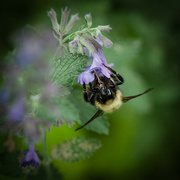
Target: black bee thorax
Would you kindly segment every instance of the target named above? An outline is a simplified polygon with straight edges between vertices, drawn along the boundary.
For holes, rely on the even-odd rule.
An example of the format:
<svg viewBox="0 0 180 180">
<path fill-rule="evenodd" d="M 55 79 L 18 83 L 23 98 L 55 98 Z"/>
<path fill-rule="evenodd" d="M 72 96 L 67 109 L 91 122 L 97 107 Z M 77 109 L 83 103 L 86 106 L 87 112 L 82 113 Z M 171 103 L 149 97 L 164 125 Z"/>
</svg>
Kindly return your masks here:
<svg viewBox="0 0 180 180">
<path fill-rule="evenodd" d="M 117 88 L 118 89 L 119 89 L 114 83 L 111 79 L 104 77 L 100 77 L 101 83 L 99 84 L 98 80 L 94 80 L 89 88 L 87 88 L 87 90 L 88 102 L 89 102 L 93 105 L 95 105 L 95 101 L 96 102 L 103 104 L 106 104 L 107 101 L 115 99 L 116 95 Z"/>
<path fill-rule="evenodd" d="M 114 99 L 116 95 L 114 91 L 110 89 L 106 89 L 106 90 L 105 94 L 104 92 L 102 93 L 101 91 L 98 93 L 96 98 L 95 98 L 97 102 L 102 103 L 100 104 L 104 104 L 109 100 L 113 100 Z"/>
</svg>

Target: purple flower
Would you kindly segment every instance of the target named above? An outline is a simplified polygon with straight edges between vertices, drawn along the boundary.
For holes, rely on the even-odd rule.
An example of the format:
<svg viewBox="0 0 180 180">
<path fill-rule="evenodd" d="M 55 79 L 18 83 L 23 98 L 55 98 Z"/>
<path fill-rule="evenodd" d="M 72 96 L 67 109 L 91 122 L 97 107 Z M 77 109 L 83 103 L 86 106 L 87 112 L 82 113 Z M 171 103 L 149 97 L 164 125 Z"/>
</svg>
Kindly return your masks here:
<svg viewBox="0 0 180 180">
<path fill-rule="evenodd" d="M 40 165 L 39 166 L 39 161 L 38 154 L 37 156 L 38 151 L 34 151 L 34 144 L 32 144 L 29 146 L 29 150 L 26 150 L 22 152 L 26 155 L 25 156 L 21 161 L 21 167 L 32 166 L 39 167 Z"/>
<path fill-rule="evenodd" d="M 94 55 L 90 55 L 89 53 L 89 57 L 93 60 L 90 66 L 89 64 L 85 69 L 78 77 L 78 83 L 83 84 L 83 83 L 87 84 L 93 81 L 94 79 L 94 70 L 96 70 L 97 74 L 101 76 L 107 76 L 105 77 L 110 78 L 111 74 L 111 70 L 110 72 L 103 64 L 107 65 L 105 66 L 111 66 L 112 68 L 113 64 L 108 65 L 104 56 L 102 52 L 102 49 L 98 48 L 98 51 L 96 51 L 95 50 Z M 98 43 L 101 44 L 102 42 L 99 43 L 99 40 Z M 87 51 L 87 50 L 88 49 L 84 50 Z"/>
<path fill-rule="evenodd" d="M 3 105 L 4 105 L 8 102 L 10 95 L 10 88 L 5 86 L 1 86 L 3 87 L 0 89 L 0 106 Z"/>
<path fill-rule="evenodd" d="M 12 122 L 22 121 L 23 118 L 25 114 L 25 103 L 22 97 L 20 96 L 18 96 L 13 103 L 9 109 L 8 116 L 9 116 L 9 120 L 14 121 Z"/>
<path fill-rule="evenodd" d="M 87 84 L 93 81 L 94 80 L 94 76 L 92 72 L 88 71 L 85 71 L 79 75 L 78 78 L 78 83 L 83 84 L 83 83 Z"/>
<path fill-rule="evenodd" d="M 29 32 L 29 34 L 26 34 L 22 35 L 21 40 L 21 44 L 19 41 L 18 45 L 19 47 L 17 51 L 16 60 L 18 64 L 22 67 L 24 67 L 34 62 L 39 59 L 42 55 L 42 46 L 39 39 L 39 41 L 37 40 L 39 38 Z"/>
</svg>

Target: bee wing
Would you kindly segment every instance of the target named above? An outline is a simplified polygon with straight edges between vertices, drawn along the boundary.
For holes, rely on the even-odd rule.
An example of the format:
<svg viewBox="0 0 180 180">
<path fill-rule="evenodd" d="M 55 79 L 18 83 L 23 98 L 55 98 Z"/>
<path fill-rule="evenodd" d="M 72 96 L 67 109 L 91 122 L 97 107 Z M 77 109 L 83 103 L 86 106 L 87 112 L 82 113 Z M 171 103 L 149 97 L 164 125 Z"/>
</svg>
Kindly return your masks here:
<svg viewBox="0 0 180 180">
<path fill-rule="evenodd" d="M 85 123 L 85 124 L 81 126 L 76 129 L 75 130 L 75 131 L 79 130 L 88 124 L 96 118 L 103 114 L 103 111 L 102 110 L 98 110 L 90 120 Z"/>
<path fill-rule="evenodd" d="M 132 99 L 147 93 L 151 91 L 153 88 L 151 88 L 142 93 L 137 95 L 125 97 L 124 96 L 122 100 L 124 103 Z"/>
</svg>

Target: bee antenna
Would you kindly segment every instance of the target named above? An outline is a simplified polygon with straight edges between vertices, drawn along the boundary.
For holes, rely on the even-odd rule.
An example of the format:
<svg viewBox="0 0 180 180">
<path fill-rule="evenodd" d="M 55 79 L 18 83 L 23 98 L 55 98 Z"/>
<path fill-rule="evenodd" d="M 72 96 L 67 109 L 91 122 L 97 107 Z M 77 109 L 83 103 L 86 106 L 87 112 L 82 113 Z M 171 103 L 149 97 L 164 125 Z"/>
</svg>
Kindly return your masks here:
<svg viewBox="0 0 180 180">
<path fill-rule="evenodd" d="M 92 121 L 96 118 L 103 114 L 103 111 L 102 110 L 98 110 L 90 120 L 85 123 L 85 124 L 81 126 L 74 130 L 76 131 L 81 129 Z"/>
</svg>

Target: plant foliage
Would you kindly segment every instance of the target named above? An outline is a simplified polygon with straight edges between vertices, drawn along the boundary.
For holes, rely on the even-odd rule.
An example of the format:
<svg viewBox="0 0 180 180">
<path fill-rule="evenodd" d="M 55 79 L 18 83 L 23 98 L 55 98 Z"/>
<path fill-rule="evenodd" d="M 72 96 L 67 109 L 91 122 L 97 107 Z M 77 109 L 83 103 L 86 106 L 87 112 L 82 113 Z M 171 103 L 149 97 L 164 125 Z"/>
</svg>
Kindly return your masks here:
<svg viewBox="0 0 180 180">
<path fill-rule="evenodd" d="M 77 162 L 81 160 L 85 159 L 89 157 L 93 154 L 93 152 L 100 148 L 101 144 L 100 141 L 99 141 L 95 139 L 87 139 L 84 137 L 77 137 L 73 138 L 71 140 L 65 141 L 53 147 L 52 152 L 52 158 L 60 160 L 64 162 Z"/>
</svg>

